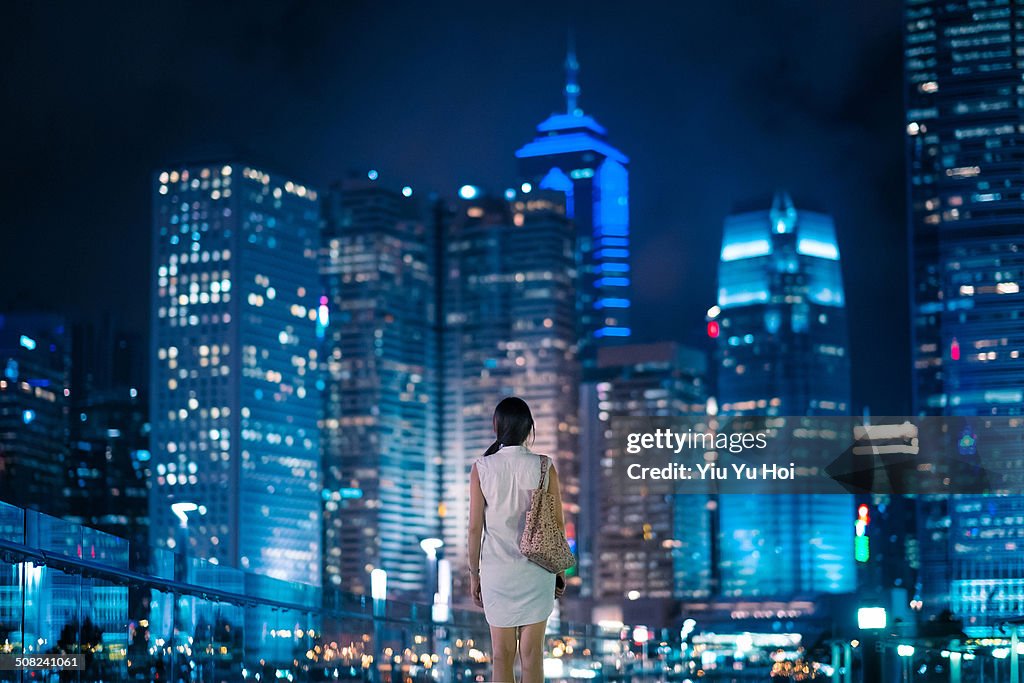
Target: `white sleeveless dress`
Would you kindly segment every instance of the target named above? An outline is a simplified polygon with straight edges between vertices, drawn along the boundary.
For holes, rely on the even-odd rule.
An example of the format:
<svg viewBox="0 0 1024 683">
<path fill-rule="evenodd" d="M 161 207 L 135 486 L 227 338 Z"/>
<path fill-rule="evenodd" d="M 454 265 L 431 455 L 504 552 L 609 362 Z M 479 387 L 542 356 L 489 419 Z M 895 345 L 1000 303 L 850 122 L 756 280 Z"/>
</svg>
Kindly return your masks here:
<svg viewBox="0 0 1024 683">
<path fill-rule="evenodd" d="M 533 491 L 537 488 L 540 478 L 541 459 L 524 446 L 505 446 L 492 455 L 476 458 L 475 463 L 484 499 L 484 530 L 481 549 L 480 566 L 481 592 L 486 620 L 491 626 L 502 627 L 520 626 L 546 621 L 552 612 L 554 605 L 555 575 L 526 559 L 519 550 L 519 542 Z"/>
</svg>

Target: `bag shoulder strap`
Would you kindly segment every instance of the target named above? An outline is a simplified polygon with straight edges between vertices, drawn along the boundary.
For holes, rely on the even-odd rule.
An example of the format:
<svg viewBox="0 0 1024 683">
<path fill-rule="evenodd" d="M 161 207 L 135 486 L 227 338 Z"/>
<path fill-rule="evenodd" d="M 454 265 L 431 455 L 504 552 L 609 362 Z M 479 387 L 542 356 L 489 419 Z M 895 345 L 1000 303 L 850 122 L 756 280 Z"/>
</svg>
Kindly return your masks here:
<svg viewBox="0 0 1024 683">
<path fill-rule="evenodd" d="M 548 476 L 551 460 L 546 456 L 540 454 L 541 464 L 541 474 L 538 489 L 542 491 L 547 491 L 548 481 L 549 481 Z"/>
</svg>

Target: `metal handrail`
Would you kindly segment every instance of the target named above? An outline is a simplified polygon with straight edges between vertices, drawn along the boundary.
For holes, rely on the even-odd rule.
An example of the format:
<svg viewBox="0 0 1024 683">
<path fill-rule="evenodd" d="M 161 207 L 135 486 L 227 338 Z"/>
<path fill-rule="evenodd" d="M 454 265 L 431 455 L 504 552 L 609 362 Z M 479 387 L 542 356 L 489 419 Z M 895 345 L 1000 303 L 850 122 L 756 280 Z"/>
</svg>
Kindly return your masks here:
<svg viewBox="0 0 1024 683">
<path fill-rule="evenodd" d="M 390 623 L 420 626 L 433 625 L 434 622 L 390 614 L 388 610 L 381 614 L 374 614 L 372 601 L 367 600 L 367 611 L 363 612 L 315 604 L 307 604 L 246 594 L 220 588 L 211 587 L 154 576 L 129 569 L 116 567 L 98 562 L 32 547 L 24 544 L 0 538 L 0 556 L 16 557 L 10 561 L 30 561 L 36 564 L 55 568 L 67 573 L 105 580 L 118 585 L 153 589 L 161 592 L 191 596 L 244 607 L 266 606 L 273 609 L 292 611 L 329 618 L 368 621 L 376 620 Z M 593 629 L 593 625 L 562 622 L 563 631 L 572 632 L 581 628 L 584 632 Z M 617 636 L 594 632 L 586 635 L 601 639 L 618 640 Z M 439 625 L 460 626 L 449 621 Z M 458 614 L 460 610 L 452 610 L 453 615 Z M 429 605 L 423 604 L 424 608 L 429 609 Z M 466 612 L 464 616 L 476 613 Z"/>
</svg>

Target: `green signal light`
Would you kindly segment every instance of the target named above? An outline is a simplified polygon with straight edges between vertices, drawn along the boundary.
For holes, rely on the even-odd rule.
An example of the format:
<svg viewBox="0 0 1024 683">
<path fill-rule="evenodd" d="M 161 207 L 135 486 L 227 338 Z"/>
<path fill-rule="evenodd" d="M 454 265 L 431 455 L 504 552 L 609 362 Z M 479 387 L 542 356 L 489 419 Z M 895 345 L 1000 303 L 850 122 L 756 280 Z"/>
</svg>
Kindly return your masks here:
<svg viewBox="0 0 1024 683">
<path fill-rule="evenodd" d="M 857 536 L 855 539 L 855 561 L 864 563 L 868 561 L 870 556 L 869 545 L 869 540 L 867 536 Z"/>
</svg>

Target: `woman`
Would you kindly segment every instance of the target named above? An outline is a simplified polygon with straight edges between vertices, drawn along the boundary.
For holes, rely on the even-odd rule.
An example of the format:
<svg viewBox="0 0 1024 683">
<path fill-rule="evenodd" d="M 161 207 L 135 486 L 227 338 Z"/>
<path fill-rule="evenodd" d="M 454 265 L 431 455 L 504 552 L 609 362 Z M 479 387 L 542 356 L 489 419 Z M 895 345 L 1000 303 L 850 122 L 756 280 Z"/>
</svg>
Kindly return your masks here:
<svg viewBox="0 0 1024 683">
<path fill-rule="evenodd" d="M 525 443 L 535 430 L 531 410 L 521 398 L 509 397 L 502 400 L 495 409 L 493 423 L 496 440 L 472 466 L 470 481 L 469 566 L 473 601 L 483 608 L 491 631 L 494 682 L 514 683 L 513 663 L 518 648 L 521 659 L 523 683 L 543 683 L 543 646 L 546 623 L 553 609 L 555 597 L 561 596 L 565 586 L 563 574 L 555 575 L 526 559 L 518 548 L 532 493 L 539 485 L 543 457 L 531 452 Z M 557 472 L 552 465 L 549 469 L 548 486 L 557 498 L 557 522 L 565 533 Z"/>
</svg>

